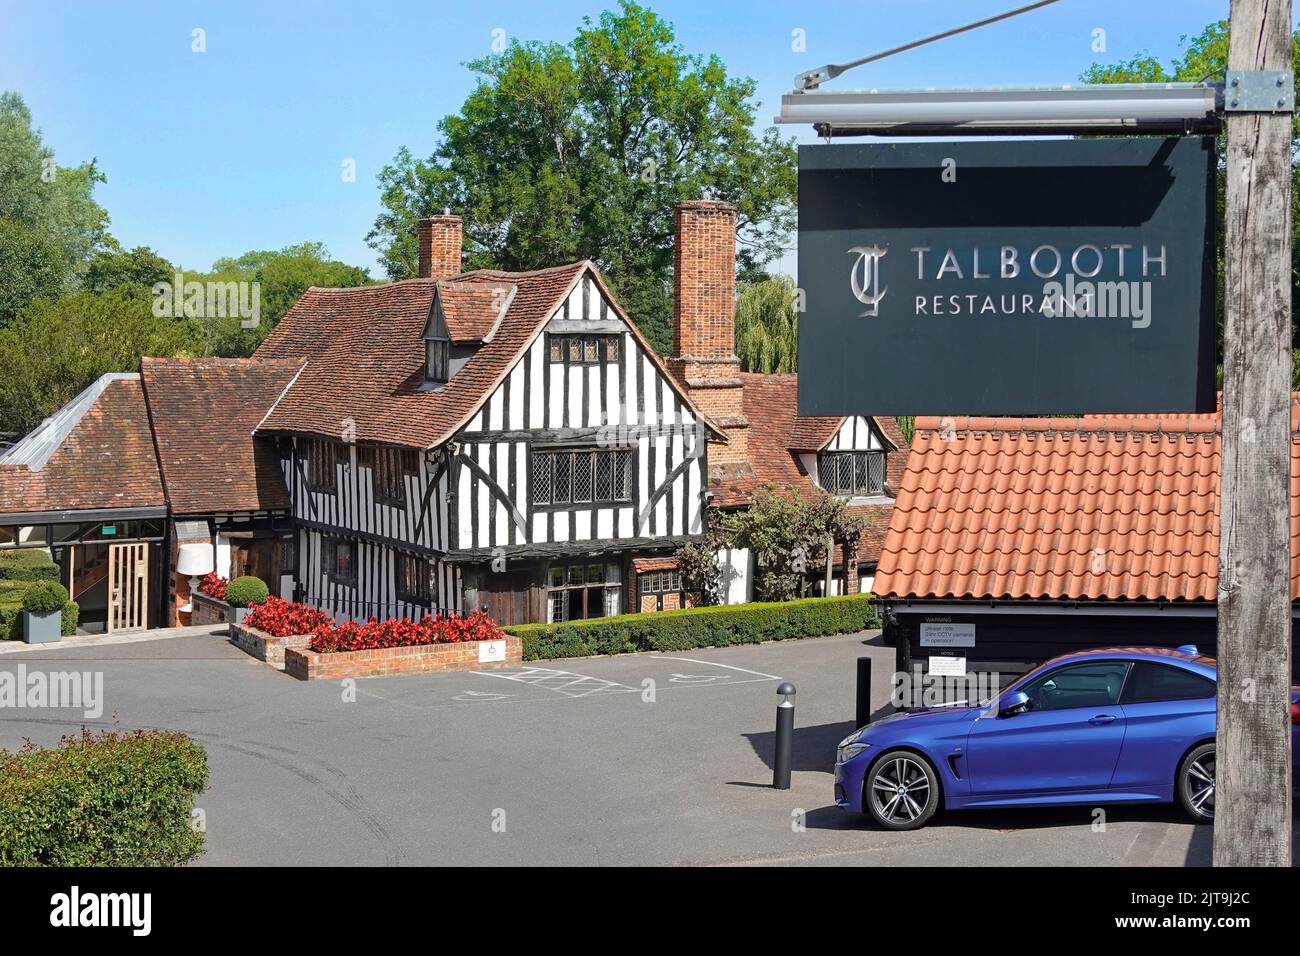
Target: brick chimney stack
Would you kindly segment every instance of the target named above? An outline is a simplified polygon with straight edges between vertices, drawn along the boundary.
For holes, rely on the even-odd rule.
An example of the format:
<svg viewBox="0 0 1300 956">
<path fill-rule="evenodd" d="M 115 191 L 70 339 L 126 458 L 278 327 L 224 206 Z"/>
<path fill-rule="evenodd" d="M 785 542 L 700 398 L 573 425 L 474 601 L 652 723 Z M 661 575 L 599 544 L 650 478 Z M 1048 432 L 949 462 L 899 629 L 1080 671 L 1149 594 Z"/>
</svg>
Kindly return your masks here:
<svg viewBox="0 0 1300 956">
<path fill-rule="evenodd" d="M 446 279 L 461 273 L 462 227 L 462 218 L 447 211 L 443 214 L 420 219 L 418 225 L 418 276 L 423 278 Z"/>
<path fill-rule="evenodd" d="M 694 403 L 723 428 L 729 440 L 709 449 L 711 475 L 739 474 L 748 469 L 747 436 L 748 423 L 743 411 L 743 387 L 739 376 L 740 364 L 735 352 L 735 257 L 736 207 L 724 201 L 700 199 L 675 204 L 674 294 L 674 348 L 669 367 L 688 390 Z"/>
</svg>

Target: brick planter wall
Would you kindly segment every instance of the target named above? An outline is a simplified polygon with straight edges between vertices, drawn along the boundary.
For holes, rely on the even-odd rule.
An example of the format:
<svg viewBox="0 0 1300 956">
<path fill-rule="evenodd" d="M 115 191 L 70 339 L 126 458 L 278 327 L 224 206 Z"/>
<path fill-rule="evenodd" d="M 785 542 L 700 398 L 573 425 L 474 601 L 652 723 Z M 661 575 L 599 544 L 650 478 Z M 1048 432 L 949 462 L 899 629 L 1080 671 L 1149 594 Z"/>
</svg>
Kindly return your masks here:
<svg viewBox="0 0 1300 956">
<path fill-rule="evenodd" d="M 226 602 L 218 600 L 195 590 L 190 597 L 192 606 L 191 617 L 191 625 L 209 625 L 227 623 L 231 618 L 231 608 Z"/>
<path fill-rule="evenodd" d="M 291 649 L 306 649 L 310 635 L 295 635 L 287 637 L 276 637 L 246 624 L 230 624 L 231 642 L 245 652 L 258 659 L 279 667 L 284 667 L 286 662 L 286 652 Z"/>
<path fill-rule="evenodd" d="M 505 659 L 500 661 L 484 661 L 480 659 L 480 647 L 490 642 L 459 642 L 321 654 L 302 649 L 287 648 L 284 655 L 286 674 L 301 680 L 333 679 L 497 668 L 519 666 L 522 661 L 522 643 L 519 637 L 505 636 Z"/>
</svg>

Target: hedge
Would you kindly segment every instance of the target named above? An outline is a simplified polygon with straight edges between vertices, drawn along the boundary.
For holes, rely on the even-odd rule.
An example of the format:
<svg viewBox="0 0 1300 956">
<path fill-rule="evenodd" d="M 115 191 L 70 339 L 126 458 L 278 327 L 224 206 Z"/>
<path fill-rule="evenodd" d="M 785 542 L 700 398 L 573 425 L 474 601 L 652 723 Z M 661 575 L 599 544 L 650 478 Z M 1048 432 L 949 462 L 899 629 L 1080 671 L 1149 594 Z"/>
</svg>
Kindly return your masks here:
<svg viewBox="0 0 1300 956">
<path fill-rule="evenodd" d="M 60 575 L 58 567 L 44 550 L 38 548 L 0 549 L 0 640 L 20 639 L 22 635 L 21 614 L 24 594 L 37 582 L 50 581 L 63 590 L 58 581 Z M 79 606 L 64 596 L 62 623 L 62 634 L 67 635 L 75 633 L 79 615 Z"/>
<path fill-rule="evenodd" d="M 62 595 L 61 634 L 66 637 L 75 633 L 79 620 L 80 606 L 67 598 L 66 590 L 59 581 L 60 570 L 46 551 L 38 548 L 0 549 L 0 640 L 20 639 L 22 635 L 21 613 L 25 594 L 37 582 L 49 581 Z"/>
<path fill-rule="evenodd" d="M 0 640 L 14 640 L 21 639 L 22 635 L 21 614 L 22 610 L 21 601 L 0 601 Z"/>
<path fill-rule="evenodd" d="M 21 581 L 6 579 L 0 579 L 0 603 L 21 603 L 23 593 L 34 583 L 26 580 Z"/>
<path fill-rule="evenodd" d="M 600 618 L 557 624 L 532 624 L 504 627 L 506 633 L 520 637 L 525 661 L 648 651 L 675 651 L 849 633 L 879 626 L 879 618 L 871 594 L 805 599 L 793 601 L 698 608 Z"/>
<path fill-rule="evenodd" d="M 204 841 L 202 829 L 190 825 L 194 800 L 207 784 L 208 772 L 204 747 L 182 733 L 167 731 L 92 734 L 87 729 L 79 736 L 65 736 L 56 749 L 27 746 L 16 752 L 0 751 L 0 866 L 173 866 L 191 861 L 201 853 Z"/>
<path fill-rule="evenodd" d="M 15 581 L 59 580 L 59 568 L 45 551 L 37 548 L 24 548 L 0 550 L 0 579 Z"/>
</svg>

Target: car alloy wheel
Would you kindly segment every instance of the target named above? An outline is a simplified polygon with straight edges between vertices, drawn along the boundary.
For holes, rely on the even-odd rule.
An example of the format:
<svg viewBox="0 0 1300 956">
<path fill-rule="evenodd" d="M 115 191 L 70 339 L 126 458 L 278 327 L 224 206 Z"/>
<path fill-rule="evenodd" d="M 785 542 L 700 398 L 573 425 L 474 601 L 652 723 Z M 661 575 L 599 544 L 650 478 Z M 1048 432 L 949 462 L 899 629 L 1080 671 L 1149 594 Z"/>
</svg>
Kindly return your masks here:
<svg viewBox="0 0 1300 956">
<path fill-rule="evenodd" d="M 1181 803 L 1190 816 L 1198 822 L 1209 822 L 1213 821 L 1216 787 L 1216 773 L 1215 744 L 1207 743 L 1194 748 L 1183 760 L 1179 768 L 1178 792 Z"/>
<path fill-rule="evenodd" d="M 934 814 L 938 804 L 938 784 L 927 762 L 916 754 L 903 751 L 896 751 L 882 755 L 869 774 L 866 787 L 868 794 L 867 805 L 872 818 L 882 826 L 892 830 L 907 830 L 919 828 Z"/>
</svg>

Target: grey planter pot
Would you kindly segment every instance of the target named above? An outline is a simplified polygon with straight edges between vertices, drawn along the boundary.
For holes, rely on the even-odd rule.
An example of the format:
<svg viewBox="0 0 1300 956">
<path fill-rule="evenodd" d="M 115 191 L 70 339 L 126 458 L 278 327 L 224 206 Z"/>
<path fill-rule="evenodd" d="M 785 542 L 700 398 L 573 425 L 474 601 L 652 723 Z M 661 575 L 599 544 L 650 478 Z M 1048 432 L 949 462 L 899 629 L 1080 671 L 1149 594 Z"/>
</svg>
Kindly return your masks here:
<svg viewBox="0 0 1300 956">
<path fill-rule="evenodd" d="M 23 640 L 29 644 L 56 642 L 61 639 L 61 610 L 42 615 L 23 610 L 22 614 L 23 630 Z"/>
<path fill-rule="evenodd" d="M 236 637 L 233 625 L 242 623 L 247 616 L 251 613 L 252 608 L 231 606 L 228 621 L 230 626 L 228 630 L 229 637 L 233 638 Z"/>
</svg>

